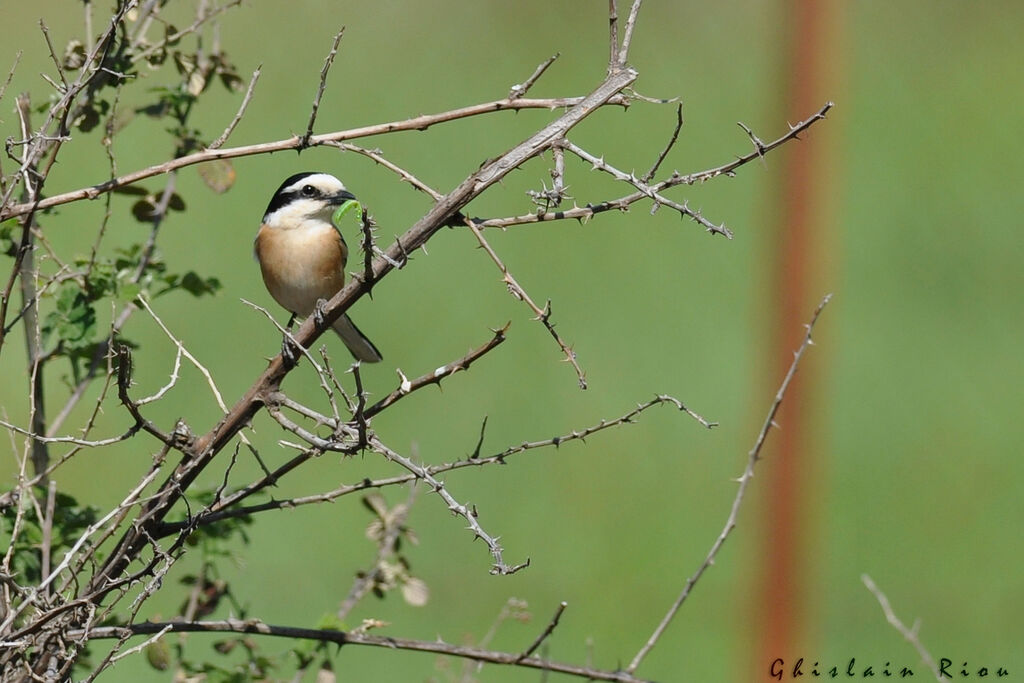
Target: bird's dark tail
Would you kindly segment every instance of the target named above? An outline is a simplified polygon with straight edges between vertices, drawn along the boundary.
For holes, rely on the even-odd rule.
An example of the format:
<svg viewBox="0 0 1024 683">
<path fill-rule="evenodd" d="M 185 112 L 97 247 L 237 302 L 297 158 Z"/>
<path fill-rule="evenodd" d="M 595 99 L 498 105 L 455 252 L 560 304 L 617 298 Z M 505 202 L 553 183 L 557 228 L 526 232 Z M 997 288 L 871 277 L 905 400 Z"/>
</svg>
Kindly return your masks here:
<svg viewBox="0 0 1024 683">
<path fill-rule="evenodd" d="M 372 342 L 359 330 L 346 313 L 340 317 L 333 325 L 333 329 L 341 338 L 354 357 L 363 362 L 372 363 L 382 361 L 382 355 Z"/>
</svg>

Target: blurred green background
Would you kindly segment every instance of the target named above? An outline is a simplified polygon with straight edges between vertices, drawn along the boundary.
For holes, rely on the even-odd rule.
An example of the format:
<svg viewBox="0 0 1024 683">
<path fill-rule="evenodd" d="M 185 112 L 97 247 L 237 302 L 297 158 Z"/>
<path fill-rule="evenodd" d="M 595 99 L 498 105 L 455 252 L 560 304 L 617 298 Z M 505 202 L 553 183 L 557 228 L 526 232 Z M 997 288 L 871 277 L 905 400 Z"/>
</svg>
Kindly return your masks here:
<svg viewBox="0 0 1024 683">
<path fill-rule="evenodd" d="M 935 656 L 1024 676 L 1024 620 L 1021 385 L 1022 286 L 1020 115 L 1023 5 L 1015 2 L 871 1 L 833 5 L 833 32 L 816 57 L 827 65 L 823 97 L 838 105 L 801 143 L 822 149 L 826 214 L 814 246 L 814 288 L 800 304 L 808 316 L 825 292 L 835 292 L 802 371 L 812 447 L 804 508 L 800 635 L 784 659 L 912 667 L 927 679 L 916 654 L 887 623 L 859 577 L 869 572 Z M 531 558 L 531 568 L 507 578 L 489 576 L 489 555 L 434 496 L 420 495 L 409 520 L 422 542 L 406 554 L 432 594 L 424 608 L 370 598 L 350 615 L 350 627 L 371 616 L 390 622 L 381 634 L 477 643 L 511 595 L 529 601 L 532 622 L 503 624 L 491 645 L 516 652 L 532 641 L 562 599 L 570 605 L 548 645 L 552 659 L 609 668 L 629 663 L 721 530 L 749 449 L 780 378 L 772 347 L 779 322 L 772 269 L 780 181 L 789 145 L 729 178 L 669 193 L 736 231 L 734 241 L 714 238 L 666 209 L 649 216 L 647 204 L 585 223 L 560 222 L 490 233 L 491 242 L 536 301 L 552 298 L 558 331 L 575 347 L 592 387 L 583 393 L 548 335 L 505 290 L 498 273 L 467 232 L 446 231 L 354 308 L 353 315 L 387 360 L 363 373 L 375 397 L 393 389 L 396 367 L 413 377 L 458 357 L 511 319 L 509 341 L 468 372 L 408 399 L 373 423 L 386 443 L 433 464 L 471 452 L 487 415 L 486 453 L 619 416 L 656 393 L 671 393 L 721 427 L 709 432 L 669 408 L 652 409 L 634 425 L 560 448 L 519 455 L 505 467 L 464 470 L 444 478 L 454 496 L 477 505 L 484 528 L 501 537 L 509 563 Z M 303 133 L 323 59 L 337 29 L 347 26 L 316 127 L 321 133 L 502 98 L 546 57 L 562 52 L 532 96 L 582 95 L 602 79 L 606 62 L 606 4 L 580 1 L 438 2 L 248 3 L 224 16 L 218 37 L 244 78 L 264 65 L 253 101 L 228 146 L 256 143 Z M 403 231 L 428 208 L 427 199 L 366 159 L 327 148 L 237 159 L 238 184 L 224 196 L 211 193 L 191 167 L 178 177 L 189 211 L 171 216 L 161 229 L 159 248 L 172 269 L 219 277 L 224 286 L 217 297 L 166 296 L 154 302 L 159 315 L 213 373 L 228 404 L 237 400 L 280 346 L 279 334 L 240 297 L 279 311 L 263 288 L 250 246 L 264 205 L 284 176 L 311 168 L 336 173 L 375 214 L 382 242 Z M 787 3 L 684 3 L 649 0 L 642 10 L 631 58 L 645 96 L 683 98 L 686 124 L 664 170 L 701 171 L 750 150 L 739 119 L 768 141 L 813 111 L 790 111 L 785 102 L 785 58 L 793 20 Z M 334 503 L 259 516 L 250 543 L 222 572 L 251 614 L 272 624 L 311 625 L 335 608 L 375 550 L 362 533 L 370 518 L 354 495 Z M 762 567 L 774 531 L 762 523 L 775 451 L 762 462 L 734 535 L 638 674 L 658 680 L 769 680 L 759 617 Z M 364 141 L 442 192 L 553 118 L 553 112 L 501 113 Z M 14 135 L 13 93 L 26 90 L 41 100 L 52 65 L 36 23 L 43 16 L 58 46 L 81 34 L 81 3 L 51 2 L 0 5 L 0 69 L 25 51 L 0 110 L 4 135 Z M 570 138 L 624 170 L 646 171 L 672 131 L 674 106 L 641 104 L 597 112 Z M 148 467 L 155 442 L 136 439 L 124 448 L 84 454 L 58 472 L 61 487 L 86 502 L 109 506 Z M 462 663 L 441 664 L 432 656 L 346 647 L 334 661 L 342 680 L 446 680 Z M 345 461 L 329 454 L 282 482 L 275 497 L 310 494 L 393 470 L 369 456 Z M 179 386 L 146 414 L 166 429 L 180 416 L 204 433 L 218 417 L 202 376 L 188 367 Z M 65 257 L 88 250 L 104 207 L 79 202 L 40 217 L 46 236 Z M 51 194 L 104 180 L 108 164 L 96 134 L 69 143 L 46 187 Z M 166 383 L 174 347 L 142 313 L 124 331 L 143 346 L 136 356 L 137 396 Z M 158 123 L 139 117 L 120 134 L 114 148 L 120 173 L 164 161 L 173 152 Z M 469 207 L 478 216 L 519 215 L 531 207 L 524 192 L 549 179 L 547 161 L 532 163 Z M 24 357 L 10 344 L 0 359 L 0 405 L 11 421 L 26 421 Z M 220 134 L 241 98 L 217 88 L 201 101 L 192 121 L 209 140 Z M 568 160 L 569 191 L 581 205 L 628 193 L 588 168 Z M 115 197 L 106 248 L 139 242 L 148 232 L 129 216 L 130 197 Z M 270 464 L 290 458 L 276 426 L 261 414 L 252 437 Z M 107 680 L 168 680 L 134 657 L 107 674 Z M 296 398 L 323 404 L 306 363 L 284 385 Z M 96 434 L 115 435 L 129 424 L 123 410 L 108 398 Z M 171 616 L 183 595 L 169 583 L 144 616 Z M 480 680 L 536 680 L 539 674 L 485 666 Z M 187 25 L 193 3 L 172 3 L 167 18 Z M 256 474 L 256 465 L 242 457 L 231 481 L 241 484 Z M 5 438 L 0 473 L 7 482 L 17 469 Z M 54 371 L 47 392 L 58 407 L 67 391 Z M 175 84 L 172 69 L 148 75 L 152 86 Z M 324 338 L 338 365 L 346 356 L 337 340 Z M 189 637 L 196 657 L 214 638 Z M 283 651 L 284 643 L 259 641 L 269 654 Z"/>
</svg>

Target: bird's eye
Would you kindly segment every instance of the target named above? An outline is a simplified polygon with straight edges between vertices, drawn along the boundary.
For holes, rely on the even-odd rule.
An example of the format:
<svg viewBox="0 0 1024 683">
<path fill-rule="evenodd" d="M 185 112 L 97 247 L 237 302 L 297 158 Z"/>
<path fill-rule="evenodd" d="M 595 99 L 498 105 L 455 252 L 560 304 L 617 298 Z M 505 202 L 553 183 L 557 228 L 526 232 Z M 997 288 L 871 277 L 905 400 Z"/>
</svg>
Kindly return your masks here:
<svg viewBox="0 0 1024 683">
<path fill-rule="evenodd" d="M 314 197 L 318 194 L 317 190 L 314 186 L 310 185 L 305 185 L 301 190 L 301 194 L 306 197 Z"/>
</svg>

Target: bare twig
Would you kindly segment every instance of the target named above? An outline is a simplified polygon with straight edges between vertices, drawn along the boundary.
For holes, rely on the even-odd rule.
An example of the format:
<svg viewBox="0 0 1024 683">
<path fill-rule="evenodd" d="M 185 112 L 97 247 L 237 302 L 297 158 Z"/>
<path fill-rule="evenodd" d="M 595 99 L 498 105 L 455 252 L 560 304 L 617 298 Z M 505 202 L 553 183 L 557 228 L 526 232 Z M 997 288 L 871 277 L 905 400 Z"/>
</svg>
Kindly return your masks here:
<svg viewBox="0 0 1024 683">
<path fill-rule="evenodd" d="M 627 64 L 629 49 L 631 45 L 632 39 L 642 0 L 633 0 L 623 34 L 622 42 L 618 53 L 617 64 L 617 68 L 625 68 Z"/>
<path fill-rule="evenodd" d="M 516 99 L 524 97 L 528 91 L 554 62 L 560 57 L 560 53 L 556 53 L 547 59 L 538 66 L 528 79 L 522 83 L 513 84 L 509 92 L 508 99 Z"/>
<path fill-rule="evenodd" d="M 677 105 L 676 118 L 676 123 L 672 134 L 666 146 L 647 173 L 640 180 L 646 184 L 653 178 L 662 163 L 676 143 L 683 124 L 683 109 L 681 103 Z"/>
<path fill-rule="evenodd" d="M 755 150 L 759 156 L 763 158 L 766 149 L 765 145 L 761 139 L 753 133 L 753 132 L 748 126 L 741 122 L 737 122 L 737 125 L 746 132 L 754 146 Z"/>
<path fill-rule="evenodd" d="M 253 95 L 256 84 L 261 74 L 262 66 L 261 64 L 253 73 L 239 108 L 232 120 L 220 136 L 207 147 L 207 149 L 215 150 L 220 148 L 227 140 L 241 120 Z"/>
<path fill-rule="evenodd" d="M 60 60 L 57 56 L 53 45 L 48 27 L 44 21 L 40 18 L 39 25 L 48 48 L 49 54 L 56 68 L 63 85 L 63 87 L 53 84 L 58 92 L 67 87 L 68 83 L 64 70 Z"/>
<path fill-rule="evenodd" d="M 370 441 L 371 447 L 376 451 L 383 454 L 387 459 L 398 464 L 423 481 L 444 501 L 451 513 L 462 517 L 467 521 L 469 529 L 486 544 L 494 560 L 491 570 L 492 574 L 508 575 L 513 574 L 529 566 L 529 559 L 518 565 L 507 565 L 503 559 L 503 549 L 496 538 L 487 533 L 477 521 L 478 515 L 475 506 L 459 503 L 448 491 L 444 483 L 436 479 L 429 471 L 427 467 L 416 464 L 412 460 L 389 448 L 374 436 Z"/>
<path fill-rule="evenodd" d="M 194 33 L 205 24 L 234 7 L 240 5 L 243 0 L 230 0 L 224 4 L 216 6 L 211 10 L 198 13 L 196 19 L 188 26 L 164 37 L 163 39 L 144 49 L 132 52 L 130 58 L 134 64 L 176 43 L 186 36 Z M 140 21 L 140 30 L 133 37 L 132 44 L 136 45 L 140 44 L 140 38 L 149 24 Z"/>
<path fill-rule="evenodd" d="M 133 428 L 118 436 L 99 440 L 89 440 L 77 437 L 65 436 L 56 437 L 35 433 L 13 424 L 5 420 L 0 420 L 0 426 L 29 438 L 37 442 L 49 444 L 58 444 L 63 443 L 92 448 L 107 446 L 120 442 L 132 437 L 138 430 Z M 42 480 L 38 478 L 32 480 L 33 484 L 38 483 Z"/>
<path fill-rule="evenodd" d="M 618 17 L 617 0 L 609 0 L 609 50 L 608 73 L 611 73 L 616 66 L 619 48 L 618 31 Z"/>
<path fill-rule="evenodd" d="M 732 177 L 737 169 L 788 142 L 796 138 L 819 120 L 824 120 L 826 113 L 834 106 L 832 102 L 827 102 L 817 113 L 795 125 L 790 126 L 790 130 L 784 135 L 770 143 L 765 144 L 761 154 L 757 150 L 720 166 L 689 174 L 682 174 L 675 172 L 667 179 L 649 185 L 649 190 L 659 193 L 671 187 L 701 183 L 722 176 Z M 532 212 L 524 215 L 501 218 L 480 219 L 475 222 L 480 228 L 505 228 L 515 225 L 570 219 L 586 221 L 598 214 L 612 210 L 625 211 L 634 203 L 651 196 L 646 189 L 620 197 L 571 209 L 541 213 Z"/>
<path fill-rule="evenodd" d="M 325 59 L 320 75 L 319 86 L 313 102 L 306 131 L 302 137 L 299 149 L 303 149 L 308 146 L 309 142 L 312 137 L 318 111 L 321 101 L 326 89 L 327 78 L 331 67 L 337 54 L 339 45 L 345 30 L 343 26 L 335 36 L 333 42 L 332 47 Z"/>
<path fill-rule="evenodd" d="M 435 201 L 442 198 L 443 194 L 434 189 L 405 169 L 385 158 L 379 149 L 370 149 L 344 142 L 330 142 L 324 144 L 346 151 L 351 151 L 370 158 L 378 164 L 393 172 L 403 181 L 408 183 L 417 189 L 431 196 Z"/>
<path fill-rule="evenodd" d="M 632 674 L 659 640 L 668 626 L 703 574 L 713 563 L 716 556 L 736 525 L 739 511 L 748 485 L 753 477 L 756 464 L 760 458 L 760 453 L 788 387 L 806 350 L 813 344 L 812 333 L 820 314 L 831 298 L 831 293 L 820 302 L 806 328 L 806 333 L 800 346 L 794 354 L 794 358 L 774 398 L 753 446 L 749 452 L 746 468 L 738 480 L 739 486 L 731 507 L 730 513 L 722 530 L 712 545 L 706 557 L 693 575 L 687 579 L 685 586 L 653 633 L 633 658 L 626 671 Z"/>
<path fill-rule="evenodd" d="M 935 676 L 937 680 L 943 683 L 948 683 L 949 679 L 943 675 L 936 661 L 918 637 L 920 621 L 916 619 L 913 626 L 908 628 L 898 617 L 893 610 L 887 597 L 877 586 L 868 574 L 862 574 L 861 579 L 865 586 L 874 595 L 883 611 L 887 621 L 891 625 L 912 645 Z"/>
<path fill-rule="evenodd" d="M 506 323 L 502 328 L 493 330 L 494 334 L 491 339 L 459 359 L 441 366 L 432 371 L 413 380 L 403 379 L 395 390 L 365 410 L 365 417 L 371 418 L 408 395 L 426 386 L 433 384 L 440 386 L 441 381 L 459 371 L 468 370 L 471 364 L 504 342 L 510 323 Z"/>
<path fill-rule="evenodd" d="M 688 217 L 703 227 L 712 234 L 722 234 L 731 240 L 733 233 L 723 224 L 717 226 L 703 217 L 700 211 L 691 210 L 685 202 L 681 204 L 662 195 L 655 189 L 631 173 L 625 173 L 567 140 L 561 144 L 564 148 L 590 164 L 595 169 L 603 171 L 613 176 L 618 180 L 634 186 L 642 193 L 655 202 L 655 208 L 659 205 L 665 205 L 679 212 L 681 216 Z"/>
<path fill-rule="evenodd" d="M 0 221 L 24 214 L 33 209 L 43 210 L 51 207 L 88 199 L 93 199 L 112 190 L 185 167 L 216 159 L 228 159 L 302 148 L 302 137 L 293 136 L 287 139 L 238 147 L 199 151 L 89 186 L 47 197 L 34 204 L 25 203 L 5 205 L 0 201 Z M 579 106 L 586 98 L 580 97 L 563 98 L 497 100 L 434 114 L 422 115 L 401 121 L 396 121 L 312 136 L 307 143 L 307 147 L 401 131 L 424 130 L 435 125 L 499 111 L 517 111 L 527 109 L 554 109 Z M 628 99 L 617 92 L 603 100 L 600 106 L 609 105 L 628 106 Z"/>
<path fill-rule="evenodd" d="M 174 336 L 151 307 L 145 296 L 140 294 L 137 299 L 165 334 L 175 346 L 177 350 L 189 360 L 204 377 L 216 401 L 222 412 L 227 412 L 227 407 L 208 369 L 185 347 L 183 343 Z M 136 404 L 141 405 L 144 401 L 140 401 Z"/>
<path fill-rule="evenodd" d="M 215 522 L 226 518 L 244 516 L 270 510 L 287 509 L 310 504 L 329 502 L 350 494 L 376 488 L 406 484 L 417 480 L 415 473 L 378 479 L 365 479 L 355 484 L 345 485 L 328 492 L 302 497 L 273 501 L 242 508 L 231 508 L 246 498 L 274 483 L 313 456 L 317 451 L 308 451 L 298 455 L 272 473 L 232 494 L 203 514 L 197 523 L 202 524 Z M 597 424 L 558 436 L 535 441 L 526 441 L 489 456 L 480 457 L 480 444 L 466 459 L 427 466 L 426 471 L 433 475 L 464 468 L 507 464 L 509 458 L 527 451 L 546 448 L 556 448 L 573 441 L 584 442 L 591 435 L 623 425 L 634 424 L 640 414 L 655 406 L 665 404 L 672 405 L 709 429 L 717 426 L 718 422 L 710 422 L 686 406 L 676 398 L 668 395 L 658 395 L 621 416 L 610 420 L 603 419 Z M 179 532 L 186 522 L 164 524 L 156 536 Z M 309 414 L 311 418 L 338 431 L 338 427 L 326 416 Z M 301 407 L 283 398 L 280 404 L 301 411 Z"/>
<path fill-rule="evenodd" d="M 567 607 L 567 602 L 562 601 L 559 605 L 550 621 L 546 627 L 526 650 L 520 655 L 520 659 L 525 659 L 533 654 L 541 645 L 544 641 L 554 630 L 558 624 L 562 614 Z"/>
<path fill-rule="evenodd" d="M 23 50 L 19 50 L 16 54 L 12 65 L 2 86 L 0 86 L 0 101 L 3 97 L 12 80 L 17 67 L 23 54 Z"/>
<path fill-rule="evenodd" d="M 566 360 L 572 365 L 576 373 L 579 387 L 584 390 L 588 387 L 584 371 L 579 364 L 574 350 L 561 337 L 557 332 L 554 325 L 551 321 L 551 304 L 549 300 L 542 310 L 533 300 L 512 274 L 504 263 L 484 237 L 480 229 L 472 219 L 467 218 L 465 222 L 475 236 L 479 243 L 502 273 L 504 282 L 513 298 L 523 301 L 535 314 L 537 320 L 541 322 L 554 339 L 565 356 Z"/>
<path fill-rule="evenodd" d="M 42 524 L 42 533 L 40 553 L 41 567 L 41 575 L 46 577 L 50 573 L 52 542 L 52 534 L 54 519 L 55 504 L 57 489 L 57 483 L 54 481 L 50 481 L 47 488 L 47 495 L 45 511 Z"/>
<path fill-rule="evenodd" d="M 561 673 L 592 680 L 615 681 L 622 683 L 643 683 L 628 672 L 599 670 L 590 667 L 565 664 L 533 656 L 520 660 L 520 653 L 510 653 L 450 644 L 440 640 L 420 641 L 361 633 L 271 625 L 258 620 L 227 620 L 223 621 L 207 621 L 145 622 L 122 626 L 106 626 L 93 628 L 87 633 L 83 631 L 70 631 L 69 636 L 74 638 L 86 636 L 95 639 L 121 638 L 125 635 L 151 635 L 168 629 L 173 632 L 243 633 L 327 642 L 339 645 L 361 645 L 430 653 L 464 658 L 492 664 L 518 666 Z"/>
</svg>

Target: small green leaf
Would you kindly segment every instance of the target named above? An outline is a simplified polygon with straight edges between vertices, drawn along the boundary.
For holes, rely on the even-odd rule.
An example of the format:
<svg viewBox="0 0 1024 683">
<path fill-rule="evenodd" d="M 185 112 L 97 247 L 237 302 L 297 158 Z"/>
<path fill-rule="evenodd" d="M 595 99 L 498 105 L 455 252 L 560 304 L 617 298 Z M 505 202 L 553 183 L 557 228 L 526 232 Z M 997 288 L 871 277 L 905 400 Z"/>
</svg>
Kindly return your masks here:
<svg viewBox="0 0 1024 683">
<path fill-rule="evenodd" d="M 149 197 L 139 200 L 133 204 L 131 211 L 132 215 L 140 222 L 147 223 L 152 221 L 155 215 L 156 207 Z"/>
<path fill-rule="evenodd" d="M 95 332 L 96 322 L 95 311 L 88 297 L 72 282 L 63 289 L 58 297 L 56 309 L 47 316 L 43 326 L 43 333 L 45 337 L 55 334 L 70 349 L 82 348 L 90 343 Z"/>
<path fill-rule="evenodd" d="M 120 286 L 117 291 L 117 297 L 120 302 L 127 303 L 133 301 L 138 297 L 141 291 L 141 287 L 139 284 L 129 282 Z"/>
<path fill-rule="evenodd" d="M 82 107 L 76 112 L 77 116 L 74 120 L 73 125 L 83 132 L 89 132 L 100 123 L 100 112 L 91 103 Z"/>
<path fill-rule="evenodd" d="M 203 278 L 193 271 L 189 271 L 183 275 L 180 281 L 180 286 L 187 291 L 197 297 L 207 294 L 214 294 L 222 287 L 220 282 L 216 277 Z"/>
<path fill-rule="evenodd" d="M 172 193 L 168 201 L 168 206 L 171 210 L 180 211 L 184 211 L 186 207 L 185 201 L 180 195 L 176 193 Z"/>
<path fill-rule="evenodd" d="M 171 657 L 170 649 L 165 640 L 161 639 L 152 643 L 145 648 L 145 655 L 147 660 L 151 667 L 159 671 L 165 671 L 170 667 Z"/>
<path fill-rule="evenodd" d="M 315 628 L 322 630 L 340 631 L 343 630 L 343 622 L 334 614 L 326 613 L 317 621 Z"/>
<path fill-rule="evenodd" d="M 12 218 L 0 223 L 0 252 L 10 256 L 14 256 L 17 250 L 19 242 L 14 237 L 14 233 L 18 226 L 17 219 Z"/>
</svg>

